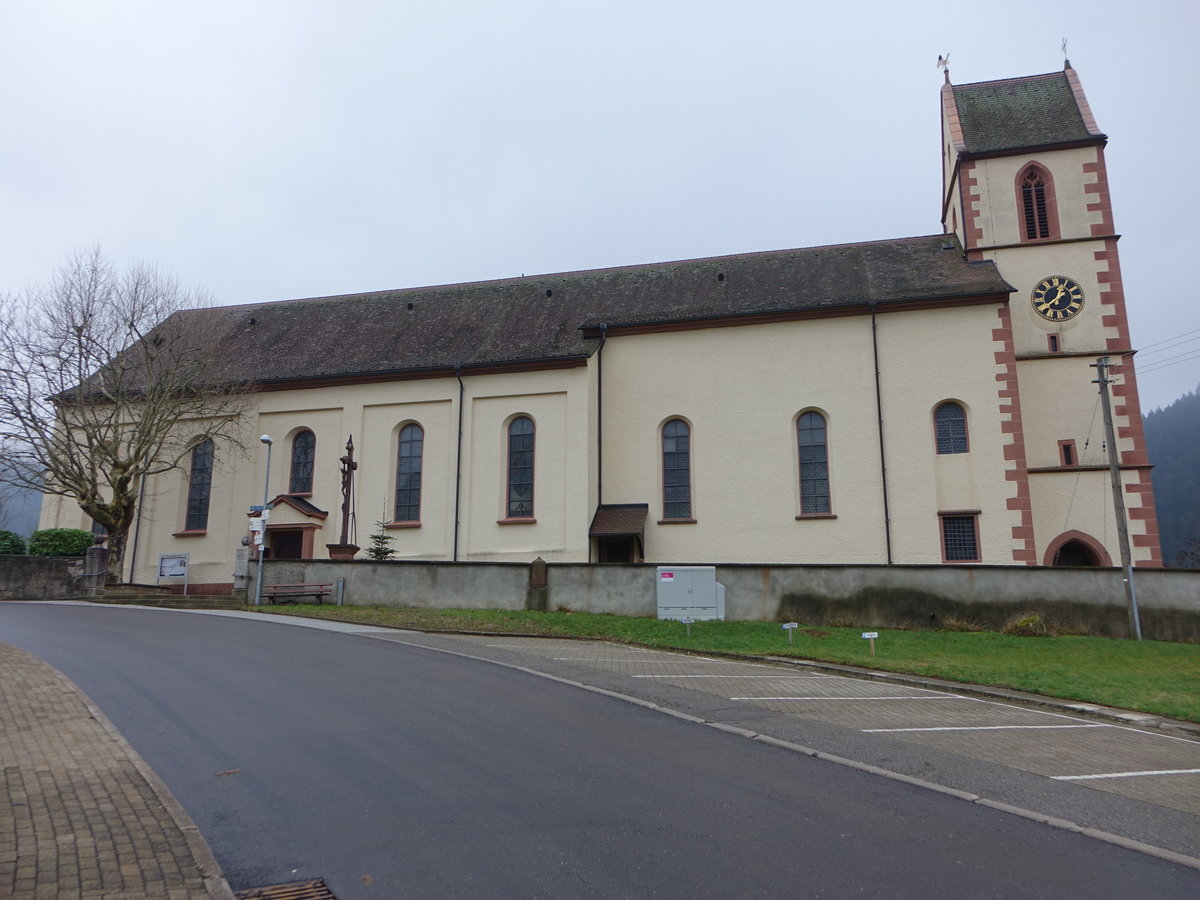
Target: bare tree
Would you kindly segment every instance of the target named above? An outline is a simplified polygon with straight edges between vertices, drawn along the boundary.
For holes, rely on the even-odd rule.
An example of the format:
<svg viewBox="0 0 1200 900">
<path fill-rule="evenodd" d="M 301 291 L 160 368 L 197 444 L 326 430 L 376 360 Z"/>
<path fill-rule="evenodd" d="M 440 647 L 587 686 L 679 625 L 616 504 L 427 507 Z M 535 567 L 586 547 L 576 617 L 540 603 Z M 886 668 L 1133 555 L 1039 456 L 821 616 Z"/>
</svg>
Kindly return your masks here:
<svg viewBox="0 0 1200 900">
<path fill-rule="evenodd" d="M 175 469 L 199 441 L 210 440 L 245 449 L 240 420 L 245 401 L 244 388 L 229 384 L 204 312 L 182 315 L 180 311 L 212 306 L 205 293 L 183 288 L 176 279 L 151 266 L 135 265 L 121 272 L 97 249 L 71 257 L 48 286 L 30 289 L 22 297 L 0 297 L 0 482 L 74 499 L 82 510 L 108 531 L 109 581 L 117 581 L 143 478 Z"/>
</svg>

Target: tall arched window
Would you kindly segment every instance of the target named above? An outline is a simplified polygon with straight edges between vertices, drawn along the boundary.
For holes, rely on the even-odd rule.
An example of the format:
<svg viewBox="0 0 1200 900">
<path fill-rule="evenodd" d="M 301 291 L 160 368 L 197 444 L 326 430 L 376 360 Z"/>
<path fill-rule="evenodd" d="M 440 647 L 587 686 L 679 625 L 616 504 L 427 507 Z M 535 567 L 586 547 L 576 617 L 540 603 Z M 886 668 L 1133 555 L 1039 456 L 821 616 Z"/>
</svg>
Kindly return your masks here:
<svg viewBox="0 0 1200 900">
<path fill-rule="evenodd" d="M 299 432 L 293 437 L 289 489 L 289 493 L 312 493 L 313 475 L 315 455 L 315 435 L 310 431 L 304 430 Z"/>
<path fill-rule="evenodd" d="M 797 432 L 800 478 L 801 515 L 831 513 L 826 420 L 822 414 L 810 410 L 797 417 Z"/>
<path fill-rule="evenodd" d="M 663 518 L 667 520 L 684 520 L 692 518 L 692 509 L 690 483 L 690 430 L 687 424 L 679 419 L 672 419 L 663 426 L 662 435 L 663 497 Z"/>
<path fill-rule="evenodd" d="M 523 415 L 511 421 L 508 430 L 507 501 L 506 514 L 508 518 L 532 518 L 534 514 L 534 425 L 531 419 Z"/>
<path fill-rule="evenodd" d="M 1017 183 L 1019 208 L 1021 219 L 1021 240 L 1035 240 L 1058 237 L 1058 227 L 1053 183 L 1047 171 L 1039 165 L 1031 164 L 1019 173 Z"/>
<path fill-rule="evenodd" d="M 399 433 L 394 518 L 395 522 L 418 522 L 420 518 L 421 483 L 423 454 L 423 429 L 418 424 L 412 423 L 403 427 Z"/>
<path fill-rule="evenodd" d="M 186 531 L 206 531 L 211 488 L 214 454 L 214 446 L 212 440 L 203 440 L 192 448 L 185 527 Z"/>
<path fill-rule="evenodd" d="M 969 451 L 967 426 L 965 409 L 957 403 L 948 401 L 941 404 L 934 410 L 937 454 L 950 454 L 965 453 Z"/>
</svg>

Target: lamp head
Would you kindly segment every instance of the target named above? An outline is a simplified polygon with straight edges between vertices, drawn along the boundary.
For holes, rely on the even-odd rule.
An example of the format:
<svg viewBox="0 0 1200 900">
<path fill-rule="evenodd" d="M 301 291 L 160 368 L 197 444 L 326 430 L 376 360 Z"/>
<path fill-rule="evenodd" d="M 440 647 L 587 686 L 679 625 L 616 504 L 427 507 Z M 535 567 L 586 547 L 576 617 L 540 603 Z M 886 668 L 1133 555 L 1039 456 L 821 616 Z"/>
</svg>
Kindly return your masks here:
<svg viewBox="0 0 1200 900">
<path fill-rule="evenodd" d="M 270 445 L 274 442 L 273 441 L 270 435 L 265 435 L 265 434 L 260 437 L 260 442 L 265 444 Z"/>
</svg>

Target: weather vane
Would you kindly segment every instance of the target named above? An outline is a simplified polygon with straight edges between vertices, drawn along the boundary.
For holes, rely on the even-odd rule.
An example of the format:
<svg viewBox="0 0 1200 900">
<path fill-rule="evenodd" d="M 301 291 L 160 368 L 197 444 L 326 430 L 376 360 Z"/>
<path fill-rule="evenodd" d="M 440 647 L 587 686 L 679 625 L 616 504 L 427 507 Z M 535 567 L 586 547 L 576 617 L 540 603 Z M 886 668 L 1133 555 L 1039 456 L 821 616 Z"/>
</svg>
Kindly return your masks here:
<svg viewBox="0 0 1200 900">
<path fill-rule="evenodd" d="M 948 85 L 950 83 L 948 65 L 950 53 L 948 51 L 943 55 L 939 55 L 937 63 L 937 68 L 943 70 L 945 81 Z"/>
<path fill-rule="evenodd" d="M 1067 56 L 1067 49 L 1068 39 L 1065 37 L 1063 37 L 1061 43 L 1061 51 L 1063 54 L 1065 60 Z"/>
</svg>

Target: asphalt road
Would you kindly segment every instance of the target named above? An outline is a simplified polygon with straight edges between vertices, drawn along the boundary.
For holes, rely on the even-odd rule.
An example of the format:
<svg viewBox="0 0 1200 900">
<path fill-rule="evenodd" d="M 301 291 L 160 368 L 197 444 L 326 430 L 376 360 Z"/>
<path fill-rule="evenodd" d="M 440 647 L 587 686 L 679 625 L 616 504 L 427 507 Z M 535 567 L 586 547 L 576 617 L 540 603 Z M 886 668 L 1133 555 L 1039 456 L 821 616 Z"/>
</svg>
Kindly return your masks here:
<svg viewBox="0 0 1200 900">
<path fill-rule="evenodd" d="M 94 700 L 167 784 L 202 830 L 235 890 L 321 876 L 341 900 L 388 897 L 732 897 L 1192 897 L 1200 883 L 1194 871 L 1057 829 L 731 735 L 506 668 L 389 641 L 241 619 L 160 611 L 60 605 L 0 604 L 0 640 L 23 647 L 61 669 Z"/>
</svg>

